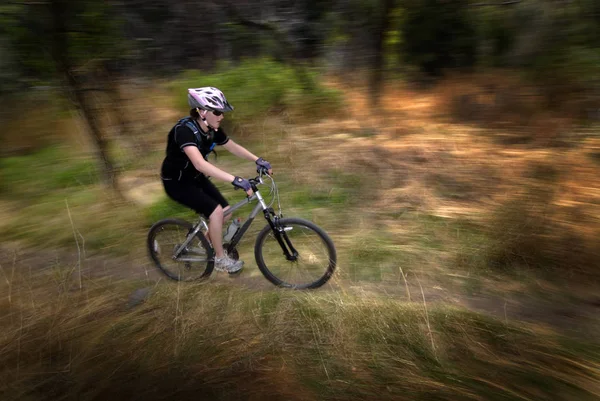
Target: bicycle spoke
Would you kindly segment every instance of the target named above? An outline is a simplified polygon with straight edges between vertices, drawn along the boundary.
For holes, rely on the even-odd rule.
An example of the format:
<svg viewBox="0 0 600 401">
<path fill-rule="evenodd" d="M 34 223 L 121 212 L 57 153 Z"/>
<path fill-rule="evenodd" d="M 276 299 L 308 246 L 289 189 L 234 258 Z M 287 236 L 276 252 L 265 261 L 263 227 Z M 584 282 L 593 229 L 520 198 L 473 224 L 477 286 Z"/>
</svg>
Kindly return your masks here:
<svg viewBox="0 0 600 401">
<path fill-rule="evenodd" d="M 291 219 L 284 224 L 285 234 L 291 245 L 298 253 L 295 261 L 290 261 L 284 256 L 283 251 L 272 231 L 264 232 L 264 238 L 261 245 L 261 261 L 264 265 L 261 269 L 267 272 L 266 277 L 278 284 L 298 288 L 304 288 L 320 285 L 328 279 L 331 270 L 335 267 L 335 263 L 330 256 L 331 249 L 329 244 L 319 232 L 309 225 L 296 219 Z"/>
<path fill-rule="evenodd" d="M 208 275 L 212 270 L 212 249 L 200 239 L 195 236 L 183 250 L 182 245 L 187 242 L 187 237 L 190 232 L 191 228 L 190 224 L 180 220 L 171 219 L 157 223 L 150 231 L 148 241 L 151 256 L 157 266 L 162 271 L 169 277 L 176 280 L 194 280 Z M 175 256 L 178 250 L 179 254 Z"/>
</svg>

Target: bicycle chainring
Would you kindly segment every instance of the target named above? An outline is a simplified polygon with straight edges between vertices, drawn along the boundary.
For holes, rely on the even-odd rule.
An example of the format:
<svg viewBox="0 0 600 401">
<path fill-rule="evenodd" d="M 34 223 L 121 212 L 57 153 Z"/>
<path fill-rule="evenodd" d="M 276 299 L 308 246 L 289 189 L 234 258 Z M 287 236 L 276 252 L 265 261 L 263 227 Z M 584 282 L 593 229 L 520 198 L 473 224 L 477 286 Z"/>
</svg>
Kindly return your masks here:
<svg viewBox="0 0 600 401">
<path fill-rule="evenodd" d="M 237 261 L 238 259 L 239 261 L 239 254 L 236 248 L 231 249 L 228 249 L 228 244 L 226 243 L 222 245 L 224 249 L 227 250 L 227 255 L 232 259 Z"/>
</svg>

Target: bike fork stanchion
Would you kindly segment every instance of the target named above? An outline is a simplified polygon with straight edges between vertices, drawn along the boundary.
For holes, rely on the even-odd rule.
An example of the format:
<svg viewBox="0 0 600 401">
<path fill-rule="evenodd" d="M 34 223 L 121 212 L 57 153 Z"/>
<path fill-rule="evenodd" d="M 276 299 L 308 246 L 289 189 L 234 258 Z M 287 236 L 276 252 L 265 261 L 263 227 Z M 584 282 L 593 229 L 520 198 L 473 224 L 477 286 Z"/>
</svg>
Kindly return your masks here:
<svg viewBox="0 0 600 401">
<path fill-rule="evenodd" d="M 287 260 L 293 260 L 293 257 L 287 247 L 286 242 L 289 243 L 289 239 L 285 242 L 282 238 L 282 230 L 280 225 L 278 221 L 278 217 L 275 216 L 273 211 L 269 208 L 264 207 L 264 212 L 265 218 L 270 226 L 273 233 L 285 256 Z M 271 219 L 271 214 L 274 215 L 274 219 Z"/>
<path fill-rule="evenodd" d="M 291 254 L 287 253 L 286 251 L 286 256 L 289 261 L 296 261 L 299 255 L 297 251 L 293 246 L 286 232 L 282 230 L 283 231 L 279 233 L 279 236 L 283 238 L 288 247 L 291 252 Z M 287 247 L 286 250 L 287 252 Z"/>
<path fill-rule="evenodd" d="M 289 240 L 285 234 L 283 235 L 279 232 L 275 230 L 274 235 L 281 248 L 282 249 L 285 256 L 288 261 L 295 261 L 297 257 L 297 253 L 293 248 L 290 243 Z M 290 254 L 290 250 L 288 250 L 288 246 L 286 245 L 289 245 L 291 249 L 292 253 L 293 254 Z M 284 237 L 285 241 L 281 238 Z"/>
<path fill-rule="evenodd" d="M 274 223 L 270 218 L 268 220 L 273 230 L 274 235 L 280 246 L 285 256 L 288 261 L 297 261 L 298 253 L 293 246 L 285 230 L 281 225 L 277 216 L 274 216 Z M 271 213 L 275 213 L 271 211 Z"/>
</svg>

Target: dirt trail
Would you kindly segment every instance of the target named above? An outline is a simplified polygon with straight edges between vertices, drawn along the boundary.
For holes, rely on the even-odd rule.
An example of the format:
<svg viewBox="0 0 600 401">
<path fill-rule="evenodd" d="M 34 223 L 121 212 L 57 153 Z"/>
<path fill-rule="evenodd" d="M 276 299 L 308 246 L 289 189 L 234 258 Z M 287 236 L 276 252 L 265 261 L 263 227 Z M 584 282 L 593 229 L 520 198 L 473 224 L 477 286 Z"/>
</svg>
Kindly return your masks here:
<svg viewBox="0 0 600 401">
<path fill-rule="evenodd" d="M 471 295 L 422 280 L 417 283 L 380 283 L 353 281 L 334 276 L 330 283 L 312 293 L 326 293 L 335 292 L 368 300 L 376 298 L 393 299 L 404 302 L 411 302 L 431 308 L 440 304 L 468 309 L 509 321 L 522 321 L 544 325 L 552 329 L 592 341 L 597 341 L 597 333 L 600 328 L 600 296 L 589 295 L 586 302 L 575 304 L 556 303 L 525 294 L 518 295 L 512 294 L 501 295 L 486 293 Z M 70 290 L 79 289 L 80 276 L 83 287 L 91 285 L 97 280 L 126 281 L 138 288 L 132 292 L 132 298 L 140 297 L 139 302 L 158 285 L 176 285 L 155 268 L 149 259 L 139 255 L 135 257 L 118 257 L 100 254 L 82 256 L 75 250 L 46 250 L 38 251 L 21 249 L 15 244 L 3 244 L 0 248 L 0 265 L 5 283 L 14 280 L 43 276 L 50 291 L 53 285 L 58 288 L 66 282 L 70 283 Z M 214 272 L 206 282 L 207 285 L 223 285 L 246 289 L 250 291 L 279 291 L 264 278 L 253 262 L 249 261 L 243 273 L 231 278 L 227 274 Z"/>
</svg>

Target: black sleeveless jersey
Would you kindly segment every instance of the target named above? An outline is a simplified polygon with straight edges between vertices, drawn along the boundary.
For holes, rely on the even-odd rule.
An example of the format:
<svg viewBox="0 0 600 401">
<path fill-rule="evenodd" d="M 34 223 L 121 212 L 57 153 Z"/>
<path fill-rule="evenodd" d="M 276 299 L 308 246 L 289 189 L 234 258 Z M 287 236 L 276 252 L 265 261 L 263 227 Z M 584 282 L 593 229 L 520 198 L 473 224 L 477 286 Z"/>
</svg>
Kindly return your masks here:
<svg viewBox="0 0 600 401">
<path fill-rule="evenodd" d="M 227 143 L 229 139 L 227 135 L 221 129 L 215 130 L 211 129 L 205 133 L 192 118 L 188 117 L 180 120 L 171 130 L 168 135 L 166 151 L 166 156 L 163 162 L 161 170 L 161 177 L 165 180 L 187 180 L 192 179 L 202 173 L 197 171 L 185 153 L 183 149 L 188 146 L 196 146 L 205 159 L 216 145 L 223 145 Z"/>
</svg>

